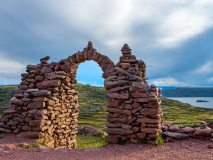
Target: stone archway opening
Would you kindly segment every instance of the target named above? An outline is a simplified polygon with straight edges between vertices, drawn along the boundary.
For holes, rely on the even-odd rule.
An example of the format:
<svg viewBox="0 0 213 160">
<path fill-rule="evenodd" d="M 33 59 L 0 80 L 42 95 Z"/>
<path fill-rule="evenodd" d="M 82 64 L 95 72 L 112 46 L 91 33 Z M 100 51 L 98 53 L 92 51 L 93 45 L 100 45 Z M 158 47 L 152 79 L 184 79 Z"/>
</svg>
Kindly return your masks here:
<svg viewBox="0 0 213 160">
<path fill-rule="evenodd" d="M 106 130 L 106 121 L 107 123 L 106 116 L 107 115 L 106 110 L 107 106 L 106 101 L 106 95 L 104 86 L 104 80 L 102 77 L 102 71 L 101 69 L 96 62 L 92 61 L 85 61 L 80 64 L 77 71 L 77 84 L 75 84 L 75 90 L 78 91 L 79 114 L 78 121 L 79 132 L 82 133 L 87 133 L 87 129 L 90 134 L 90 130 L 94 130 L 94 132 L 96 136 L 96 133 L 104 133 L 102 132 Z M 98 129 L 96 132 L 95 130 L 97 129 Z M 98 130 L 102 130 L 100 132 Z"/>
<path fill-rule="evenodd" d="M 106 139 L 107 143 L 116 143 L 121 140 L 136 142 L 143 140 L 153 144 L 157 144 L 157 138 L 161 132 L 162 116 L 162 110 L 160 106 L 160 90 L 153 85 L 148 87 L 146 75 L 146 66 L 144 62 L 136 59 L 135 55 L 132 55 L 131 50 L 126 43 L 121 50 L 122 54 L 119 61 L 116 65 L 106 56 L 99 53 L 93 47 L 90 41 L 87 47 L 80 51 L 59 62 L 48 63 L 49 57 L 42 58 L 40 64 L 27 66 L 27 73 L 22 74 L 22 81 L 16 94 L 11 100 L 11 108 L 5 112 L 5 117 L 2 122 L 16 134 L 24 134 L 30 136 L 38 136 L 40 142 L 51 148 L 76 148 L 76 137 L 77 131 L 79 110 L 78 95 L 74 88 L 76 82 L 76 74 L 79 64 L 87 60 L 93 60 L 99 65 L 103 72 L 104 86 L 106 90 L 107 100 L 107 131 L 108 135 Z"/>
</svg>

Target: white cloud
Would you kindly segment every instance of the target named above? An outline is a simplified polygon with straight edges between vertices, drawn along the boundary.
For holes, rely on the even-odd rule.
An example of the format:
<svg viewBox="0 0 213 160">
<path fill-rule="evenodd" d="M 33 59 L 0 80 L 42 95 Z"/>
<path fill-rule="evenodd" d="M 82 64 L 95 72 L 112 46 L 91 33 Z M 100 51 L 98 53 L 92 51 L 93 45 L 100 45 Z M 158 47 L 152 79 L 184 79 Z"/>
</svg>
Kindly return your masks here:
<svg viewBox="0 0 213 160">
<path fill-rule="evenodd" d="M 213 65 L 213 61 L 209 61 L 207 62 L 201 66 L 200 66 L 192 73 L 195 74 L 206 74 L 213 73 L 213 69 L 212 71 Z"/>
<path fill-rule="evenodd" d="M 153 84 L 157 85 L 158 86 L 184 86 L 188 85 L 184 82 L 182 82 L 170 77 L 164 77 L 166 78 L 161 78 L 153 80 Z"/>
<path fill-rule="evenodd" d="M 7 58 L 4 53 L 0 52 L 1 61 L 0 64 L 0 85 L 17 84 L 20 82 L 21 78 L 21 72 L 22 74 L 25 70 L 25 67 L 27 67 L 23 64 L 14 60 Z"/>
<path fill-rule="evenodd" d="M 174 6 L 174 4 L 173 3 L 172 9 L 168 14 L 162 21 L 159 25 L 158 29 L 162 34 L 158 39 L 159 43 L 166 47 L 172 47 L 177 46 L 182 43 L 191 38 L 206 31 L 208 29 L 213 26 L 213 17 L 210 13 L 212 9 L 207 7 L 212 6 L 213 6 L 213 1 L 205 1 L 202 3 L 198 0 L 194 1 L 189 2 L 191 3 L 185 3 L 185 5 Z"/>
<path fill-rule="evenodd" d="M 16 61 L 13 59 L 6 58 L 6 56 L 4 56 L 4 54 L 0 52 L 1 61 L 0 64 L 0 73 L 3 74 L 8 74 L 21 73 L 21 70 L 23 73 L 23 69 L 24 70 L 26 66 L 21 63 Z"/>
<path fill-rule="evenodd" d="M 209 82 L 213 82 L 213 77 L 211 77 L 206 80 Z"/>
</svg>

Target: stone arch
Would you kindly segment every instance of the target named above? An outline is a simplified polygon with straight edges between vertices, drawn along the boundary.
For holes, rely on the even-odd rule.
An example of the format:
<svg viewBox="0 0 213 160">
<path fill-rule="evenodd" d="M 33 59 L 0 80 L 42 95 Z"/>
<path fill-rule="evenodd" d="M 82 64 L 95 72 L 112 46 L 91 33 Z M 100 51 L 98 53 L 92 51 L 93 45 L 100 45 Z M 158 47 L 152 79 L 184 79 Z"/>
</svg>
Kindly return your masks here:
<svg viewBox="0 0 213 160">
<path fill-rule="evenodd" d="M 162 111 L 160 105 L 160 90 L 153 85 L 149 86 L 146 81 L 146 66 L 143 61 L 137 60 L 135 56 L 131 54 L 131 50 L 126 43 L 121 50 L 122 54 L 119 62 L 115 65 L 108 57 L 97 52 L 90 41 L 87 47 L 80 52 L 74 54 L 65 59 L 63 59 L 57 63 L 55 62 L 49 63 L 50 56 L 40 59 L 41 63 L 37 65 L 27 65 L 27 73 L 22 74 L 22 81 L 19 86 L 19 89 L 13 98 L 10 100 L 11 108 L 5 111 L 5 115 L 2 121 L 7 127 L 15 133 L 31 136 L 38 136 L 40 142 L 52 148 L 76 148 L 77 120 L 79 111 L 78 98 L 77 92 L 73 89 L 76 82 L 76 72 L 79 64 L 87 60 L 93 60 L 99 64 L 103 72 L 104 84 L 106 90 L 107 100 L 107 109 L 108 113 L 107 118 L 107 131 L 108 135 L 106 139 L 108 143 L 116 143 L 120 140 L 130 140 L 133 142 L 144 139 L 151 143 L 155 144 L 158 136 L 161 132 L 162 116 Z"/>
</svg>

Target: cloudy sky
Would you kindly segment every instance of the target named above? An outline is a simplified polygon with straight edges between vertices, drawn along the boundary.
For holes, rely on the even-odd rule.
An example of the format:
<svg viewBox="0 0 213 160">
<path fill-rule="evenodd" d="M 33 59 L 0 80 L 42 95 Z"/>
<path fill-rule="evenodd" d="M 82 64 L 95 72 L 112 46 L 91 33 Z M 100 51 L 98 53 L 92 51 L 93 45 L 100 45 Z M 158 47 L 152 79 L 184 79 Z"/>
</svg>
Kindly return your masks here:
<svg viewBox="0 0 213 160">
<path fill-rule="evenodd" d="M 121 54 L 120 50 L 125 42 L 132 48 L 132 53 L 139 59 L 143 60 L 147 65 L 147 76 L 149 79 L 149 84 L 179 86 L 213 86 L 213 0 L 100 0 L 35 0 L 37 1 L 23 0 L 16 1 L 10 0 L 0 0 L 0 84 L 16 84 L 20 83 L 20 74 L 25 72 L 26 64 L 39 64 L 39 59 L 48 55 L 51 57 L 50 62 L 57 62 L 80 50 L 87 46 L 87 42 L 91 40 L 95 48 L 101 53 L 106 55 L 116 63 L 117 63 Z M 98 65 L 92 61 L 81 63 L 78 70 L 78 81 L 85 84 L 98 85 L 103 85 L 102 72 Z"/>
</svg>

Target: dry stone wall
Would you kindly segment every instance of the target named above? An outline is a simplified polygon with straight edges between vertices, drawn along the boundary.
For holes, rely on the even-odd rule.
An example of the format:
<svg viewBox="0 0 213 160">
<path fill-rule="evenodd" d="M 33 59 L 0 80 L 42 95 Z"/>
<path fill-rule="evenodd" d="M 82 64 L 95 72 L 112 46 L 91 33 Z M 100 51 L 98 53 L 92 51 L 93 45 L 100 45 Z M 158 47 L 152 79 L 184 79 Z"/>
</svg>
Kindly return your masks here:
<svg viewBox="0 0 213 160">
<path fill-rule="evenodd" d="M 137 60 L 135 56 L 131 54 L 131 50 L 126 43 L 121 50 L 122 54 L 119 61 L 114 68 L 105 72 L 104 75 L 105 80 L 104 84 L 106 89 L 108 109 L 107 122 L 108 120 L 107 129 L 107 133 L 110 135 L 106 138 L 108 143 L 115 143 L 121 140 L 131 140 L 132 142 L 145 141 L 149 143 L 156 144 L 156 140 L 158 136 L 161 132 L 162 116 L 162 110 L 160 106 L 160 94 L 161 90 L 157 89 L 153 84 L 149 87 L 146 81 L 146 66 L 144 62 L 140 60 Z"/>
<path fill-rule="evenodd" d="M 107 99 L 107 122 L 107 131 L 108 135 L 106 139 L 108 143 L 116 143 L 121 140 L 130 140 L 137 143 L 140 140 L 147 140 L 148 143 L 156 144 L 156 139 L 161 132 L 162 116 L 162 111 L 160 105 L 160 90 L 153 85 L 149 87 L 146 81 L 146 66 L 143 61 L 137 60 L 135 56 L 131 54 L 131 50 L 126 43 L 122 49 L 122 55 L 119 62 L 115 65 L 108 57 L 97 52 L 90 41 L 87 47 L 67 58 L 62 60 L 58 63 L 54 62 L 50 63 L 48 61 L 51 57 L 45 57 L 40 60 L 41 63 L 36 65 L 28 65 L 26 68 L 26 73 L 21 74 L 22 80 L 14 97 L 10 100 L 11 108 L 5 111 L 0 127 L 13 132 L 13 133 L 27 137 L 37 137 L 40 142 L 52 148 L 76 148 L 76 143 L 77 125 L 79 112 L 78 93 L 73 89 L 76 82 L 76 74 L 78 65 L 86 60 L 92 60 L 98 63 L 103 71 L 104 85 L 106 89 Z"/>
</svg>

